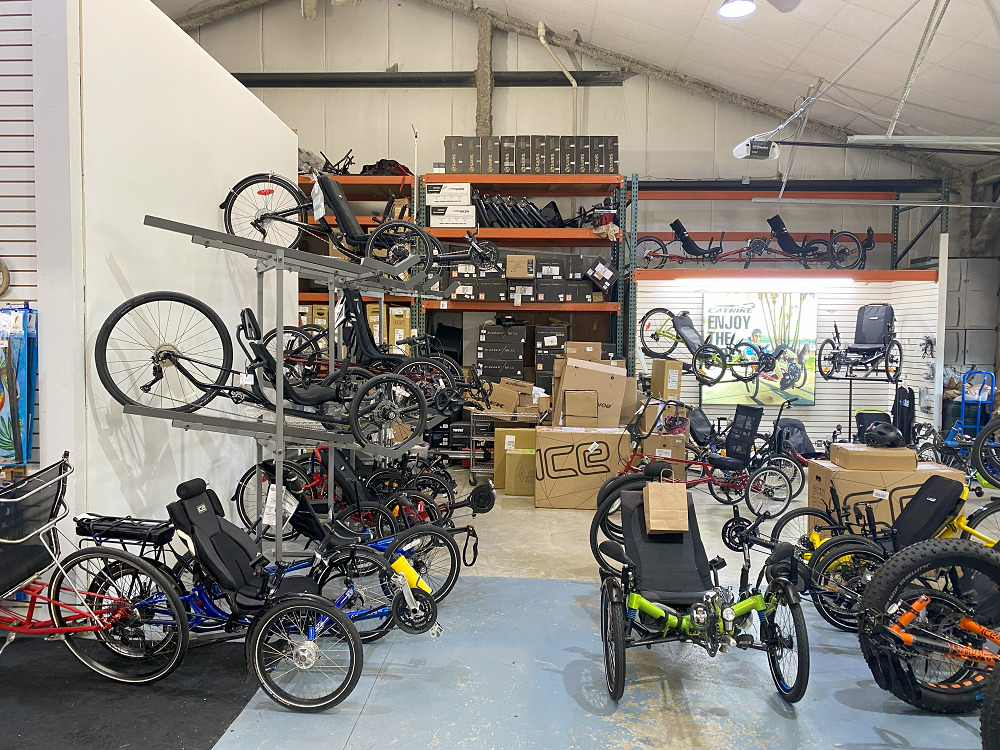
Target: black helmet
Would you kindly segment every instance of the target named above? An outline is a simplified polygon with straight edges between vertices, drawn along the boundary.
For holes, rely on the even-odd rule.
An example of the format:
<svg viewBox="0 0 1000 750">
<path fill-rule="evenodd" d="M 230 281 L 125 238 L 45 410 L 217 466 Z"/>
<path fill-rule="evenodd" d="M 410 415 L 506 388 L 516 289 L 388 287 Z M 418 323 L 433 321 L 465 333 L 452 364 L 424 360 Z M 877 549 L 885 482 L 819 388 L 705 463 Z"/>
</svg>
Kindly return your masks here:
<svg viewBox="0 0 1000 750">
<path fill-rule="evenodd" d="M 905 442 L 901 432 L 892 424 L 884 422 L 874 422 L 868 428 L 865 433 L 864 438 L 865 444 L 871 447 L 894 448 L 905 447 Z"/>
</svg>

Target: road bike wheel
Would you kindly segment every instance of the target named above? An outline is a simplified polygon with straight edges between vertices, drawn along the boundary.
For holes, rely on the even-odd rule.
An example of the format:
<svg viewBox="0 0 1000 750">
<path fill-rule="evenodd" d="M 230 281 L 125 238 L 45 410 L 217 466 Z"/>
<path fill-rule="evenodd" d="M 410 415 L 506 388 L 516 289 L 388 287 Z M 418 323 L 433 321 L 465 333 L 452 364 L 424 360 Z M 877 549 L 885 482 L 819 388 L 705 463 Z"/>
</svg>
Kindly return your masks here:
<svg viewBox="0 0 1000 750">
<path fill-rule="evenodd" d="M 293 249 L 300 244 L 305 232 L 303 228 L 272 218 L 259 218 L 268 215 L 282 215 L 286 219 L 304 224 L 308 221 L 308 201 L 298 187 L 286 179 L 276 175 L 258 174 L 246 178 L 232 188 L 223 205 L 225 231 L 233 235 Z M 255 220 L 259 220 L 259 228 L 252 225 Z"/>
<path fill-rule="evenodd" d="M 664 267 L 667 261 L 668 251 L 667 245 L 660 238 L 653 236 L 644 236 L 637 239 L 635 247 L 636 257 L 642 257 L 643 268 L 650 269 L 659 269 Z"/>
<path fill-rule="evenodd" d="M 752 380 L 756 380 L 762 369 L 762 351 L 759 346 L 748 341 L 741 344 L 731 351 L 727 361 L 727 365 L 734 378 L 741 382 L 748 382 Z"/>
<path fill-rule="evenodd" d="M 348 618 L 330 602 L 322 602 L 318 597 L 296 597 L 280 603 L 263 612 L 254 624 L 248 650 L 251 657 L 250 669 L 258 678 L 264 691 L 276 702 L 294 710 L 316 712 L 339 704 L 351 694 L 361 675 L 363 664 L 363 646 L 357 630 Z"/>
<path fill-rule="evenodd" d="M 1000 416 L 991 420 L 977 435 L 970 451 L 975 470 L 991 484 L 995 486 L 1000 486 Z"/>
<path fill-rule="evenodd" d="M 611 699 L 617 702 L 624 694 L 626 663 L 626 644 L 625 607 L 622 598 L 621 584 L 613 578 L 606 578 L 601 584 L 601 630 L 607 688 Z"/>
<path fill-rule="evenodd" d="M 293 386 L 300 387 L 316 378 L 320 368 L 314 361 L 320 357 L 321 349 L 309 333 L 300 328 L 292 326 L 285 326 L 283 338 L 283 357 L 284 369 L 286 377 Z M 274 340 L 276 336 L 276 329 L 272 329 L 262 337 L 261 342 L 273 356 L 274 352 Z M 308 363 L 311 357 L 314 364 Z"/>
<path fill-rule="evenodd" d="M 969 515 L 966 520 L 966 525 L 972 529 L 996 542 L 1000 541 L 1000 500 L 992 500 Z M 983 540 L 978 540 L 967 531 L 963 530 L 961 535 L 962 539 L 972 539 L 981 543 L 986 544 Z M 996 549 L 1000 553 L 1000 546 Z"/>
<path fill-rule="evenodd" d="M 395 537 L 385 553 L 385 557 L 392 562 L 398 553 L 405 558 L 430 588 L 432 596 L 437 603 L 443 601 L 453 589 L 458 579 L 461 568 L 461 555 L 457 544 L 450 533 L 428 525 L 422 525 L 402 532 Z"/>
<path fill-rule="evenodd" d="M 725 353 L 717 346 L 706 344 L 698 348 L 693 355 L 692 364 L 696 380 L 703 385 L 710 386 L 714 385 L 721 381 L 726 372 L 727 360 Z"/>
<path fill-rule="evenodd" d="M 640 343 L 643 351 L 647 356 L 655 358 L 666 358 L 673 352 L 677 345 L 678 339 L 674 332 L 670 311 L 664 308 L 655 308 L 648 311 L 641 320 L 639 325 Z"/>
<path fill-rule="evenodd" d="M 875 572 L 885 559 L 885 554 L 871 543 L 856 542 L 844 540 L 844 544 L 839 544 L 825 552 L 821 548 L 818 561 L 810 565 L 814 587 L 812 597 L 815 608 L 824 619 L 838 629 L 851 632 L 857 630 L 860 600 Z"/>
<path fill-rule="evenodd" d="M 816 358 L 816 368 L 823 379 L 829 380 L 840 370 L 837 347 L 832 339 L 826 339 L 822 343 L 819 348 Z"/>
<path fill-rule="evenodd" d="M 891 383 L 897 383 L 901 377 L 903 357 L 901 342 L 893 338 L 888 345 L 884 357 L 884 362 L 886 379 Z"/>
<path fill-rule="evenodd" d="M 764 617 L 762 634 L 767 652 L 769 668 L 780 696 L 788 704 L 797 703 L 805 694 L 809 679 L 810 661 L 808 637 L 804 614 L 799 601 L 791 602 L 786 591 L 774 595 L 771 602 L 775 605 L 774 611 Z"/>
<path fill-rule="evenodd" d="M 392 581 L 394 572 L 384 556 L 374 550 L 363 547 L 345 547 L 335 551 L 327 560 L 326 569 L 319 578 L 320 595 L 334 603 L 352 621 L 363 643 L 373 642 L 385 636 L 393 628 L 393 619 L 389 608 L 396 591 Z"/>
<path fill-rule="evenodd" d="M 428 271 L 433 261 L 438 246 L 434 238 L 422 231 L 410 221 L 386 221 L 369 235 L 365 249 L 365 257 L 393 266 L 399 265 L 415 255 L 418 259 L 417 263 L 410 267 L 408 272 L 412 275 Z"/>
<path fill-rule="evenodd" d="M 232 499 L 235 503 L 238 517 L 251 535 L 257 534 L 260 518 L 257 509 L 257 498 L 256 485 L 258 474 L 258 466 L 253 466 L 244 473 L 238 483 Z M 286 459 L 283 464 L 283 490 L 287 507 L 295 508 L 300 498 L 306 501 L 316 500 L 314 491 L 305 489 L 311 480 L 301 465 L 293 461 Z M 266 460 L 259 465 L 262 508 L 274 483 L 275 475 L 275 460 Z M 284 540 L 289 540 L 299 535 L 291 529 L 290 521 L 292 513 L 285 509 L 283 513 L 282 535 Z M 262 538 L 268 541 L 274 541 L 276 537 L 275 530 L 271 525 L 265 524 Z"/>
<path fill-rule="evenodd" d="M 954 658 L 924 649 L 917 642 L 906 646 L 886 630 L 922 594 L 930 597 L 930 602 L 905 630 L 912 634 L 997 653 L 997 645 L 960 627 L 959 622 L 965 617 L 993 629 L 997 626 L 996 600 L 1000 593 L 1000 555 L 976 541 L 959 539 L 932 539 L 909 546 L 890 558 L 875 575 L 860 601 L 859 640 L 862 652 L 878 684 L 901 700 L 918 708 L 942 714 L 963 713 L 975 710 L 995 670 L 979 662 Z"/>
<path fill-rule="evenodd" d="M 400 527 L 391 511 L 381 504 L 367 501 L 363 501 L 359 504 L 352 504 L 338 512 L 334 515 L 335 529 L 340 532 L 359 537 L 367 537 L 373 540 L 378 540 L 390 537 L 397 533 Z"/>
<path fill-rule="evenodd" d="M 54 627 L 61 629 L 98 624 L 103 627 L 94 632 L 64 632 L 62 638 L 70 652 L 90 669 L 115 681 L 136 684 L 151 683 L 168 675 L 179 665 L 187 650 L 189 635 L 187 615 L 178 594 L 176 581 L 147 561 L 125 552 L 102 546 L 76 550 L 63 559 L 53 574 L 48 590 L 50 616 Z"/>
<path fill-rule="evenodd" d="M 768 465 L 757 470 L 751 474 L 744 490 L 744 497 L 747 507 L 754 516 L 759 517 L 766 515 L 771 518 L 777 517 L 787 509 L 792 497 L 792 490 L 790 481 L 783 471 L 776 466 Z"/>
<path fill-rule="evenodd" d="M 710 473 L 712 481 L 708 483 L 708 489 L 713 498 L 725 505 L 735 505 L 744 499 L 744 487 L 737 481 L 741 472 L 730 472 L 711 466 Z M 743 482 L 748 478 L 743 472 Z M 726 486 L 729 484 L 738 486 Z"/>
<path fill-rule="evenodd" d="M 828 257 L 832 268 L 843 269 L 855 269 L 862 263 L 865 254 L 860 240 L 852 233 L 844 231 L 834 234 L 829 244 Z"/>
<path fill-rule="evenodd" d="M 800 495 L 805 487 L 805 472 L 801 464 L 795 459 L 783 454 L 773 454 L 766 457 L 765 464 L 779 469 L 786 477 L 789 480 L 791 491 L 790 499 L 795 499 Z"/>
<path fill-rule="evenodd" d="M 455 383 L 444 365 L 431 359 L 412 359 L 395 369 L 393 373 L 412 380 L 420 389 L 425 399 L 427 404 L 433 404 L 438 391 L 454 388 Z"/>
<path fill-rule="evenodd" d="M 787 542 L 793 544 L 801 553 L 804 560 L 808 563 L 814 558 L 823 543 L 828 540 L 833 532 L 826 530 L 820 530 L 816 527 L 833 527 L 836 523 L 831 515 L 822 510 L 811 508 L 798 508 L 783 514 L 774 525 L 771 532 L 771 540 L 776 543 L 781 542 Z"/>
<path fill-rule="evenodd" d="M 414 382 L 404 377 L 392 374 L 384 374 L 371 379 L 357 392 L 350 404 L 349 419 L 351 432 L 362 448 L 373 445 L 400 451 L 407 450 L 423 438 L 427 422 L 427 408 L 426 401 L 421 391 Z"/>
<path fill-rule="evenodd" d="M 184 376 L 170 358 L 176 357 L 195 378 L 207 385 L 224 386 L 230 378 L 233 359 L 232 340 L 221 318 L 203 302 L 185 294 L 173 292 L 149 292 L 127 300 L 112 312 L 102 325 L 95 344 L 95 363 L 100 380 L 111 396 L 120 404 L 143 406 L 181 412 L 192 412 L 210 402 L 218 393 L 214 390 L 204 391 L 197 388 L 188 377 Z M 161 369 L 162 378 L 153 383 L 155 368 Z M 145 384 L 152 384 L 147 391 L 141 390 Z"/>
</svg>

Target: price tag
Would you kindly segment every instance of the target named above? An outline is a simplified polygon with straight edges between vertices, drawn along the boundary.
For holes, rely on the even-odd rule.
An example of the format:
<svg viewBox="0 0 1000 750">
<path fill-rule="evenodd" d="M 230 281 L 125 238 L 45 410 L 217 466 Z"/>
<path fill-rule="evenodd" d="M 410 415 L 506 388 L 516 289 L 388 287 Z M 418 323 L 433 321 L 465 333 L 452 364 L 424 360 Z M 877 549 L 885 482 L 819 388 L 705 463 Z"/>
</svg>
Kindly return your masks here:
<svg viewBox="0 0 1000 750">
<path fill-rule="evenodd" d="M 314 218 L 318 221 L 320 218 L 324 217 L 326 212 L 324 198 L 322 190 L 318 181 L 315 181 L 311 191 L 311 196 L 313 207 L 313 212 Z"/>
<path fill-rule="evenodd" d="M 254 382 L 254 379 L 252 375 L 248 373 L 243 373 L 241 377 L 241 385 L 246 386 L 252 386 Z"/>
<path fill-rule="evenodd" d="M 444 631 L 443 626 L 439 622 L 435 622 L 428 632 L 431 638 L 437 638 L 441 636 Z"/>
<path fill-rule="evenodd" d="M 440 309 L 444 310 L 448 309 L 448 302 L 443 300 L 440 303 Z"/>
</svg>

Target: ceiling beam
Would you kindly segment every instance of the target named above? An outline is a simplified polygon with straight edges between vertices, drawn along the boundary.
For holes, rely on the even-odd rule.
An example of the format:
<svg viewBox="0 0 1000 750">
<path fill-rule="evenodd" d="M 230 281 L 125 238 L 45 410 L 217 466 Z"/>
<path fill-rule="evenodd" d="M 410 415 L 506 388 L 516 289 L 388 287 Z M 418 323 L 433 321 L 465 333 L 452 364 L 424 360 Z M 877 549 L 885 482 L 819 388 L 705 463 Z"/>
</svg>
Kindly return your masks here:
<svg viewBox="0 0 1000 750">
<path fill-rule="evenodd" d="M 179 17 L 175 21 L 181 28 L 188 31 L 213 23 L 229 16 L 267 4 L 270 0 L 226 0 L 208 8 Z"/>
</svg>

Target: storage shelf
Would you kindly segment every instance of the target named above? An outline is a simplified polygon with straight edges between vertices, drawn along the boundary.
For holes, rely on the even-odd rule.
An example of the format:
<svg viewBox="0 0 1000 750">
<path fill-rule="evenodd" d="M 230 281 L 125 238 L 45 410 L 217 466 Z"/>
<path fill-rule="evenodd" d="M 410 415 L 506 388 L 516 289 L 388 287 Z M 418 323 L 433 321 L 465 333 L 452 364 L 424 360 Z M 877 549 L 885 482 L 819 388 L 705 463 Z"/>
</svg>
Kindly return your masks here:
<svg viewBox="0 0 1000 750">
<path fill-rule="evenodd" d="M 300 292 L 298 296 L 299 304 L 326 304 L 330 301 L 330 296 L 329 292 Z M 384 299 L 386 304 L 411 304 L 414 298 L 409 296 L 389 295 L 385 295 Z M 367 302 L 373 302 L 378 300 L 374 297 L 364 296 L 363 300 Z"/>
<path fill-rule="evenodd" d="M 371 200 L 387 200 L 390 194 L 399 197 L 412 197 L 414 183 L 415 177 L 409 176 L 329 175 L 330 178 L 340 183 L 348 200 L 356 201 Z M 312 178 L 308 175 L 298 175 L 298 184 L 304 188 L 307 194 L 311 190 Z"/>
<path fill-rule="evenodd" d="M 564 175 L 558 174 L 510 174 L 506 175 L 470 174 L 436 174 L 423 174 L 424 183 L 470 183 L 481 192 L 523 196 L 546 196 L 550 197 L 571 196 L 599 196 L 610 195 L 624 184 L 622 175 L 596 174 Z"/>
<path fill-rule="evenodd" d="M 496 245 L 522 247 L 603 247 L 610 246 L 610 241 L 597 235 L 590 229 L 569 229 L 561 228 L 539 229 L 527 229 L 481 228 L 477 235 L 477 239 L 493 241 Z M 431 235 L 443 240 L 454 241 L 463 240 L 467 231 L 476 231 L 472 228 L 448 227 L 426 229 Z"/>
<path fill-rule="evenodd" d="M 516 306 L 511 302 L 460 301 L 454 300 L 423 300 L 423 308 L 429 310 L 443 310 L 469 312 L 514 312 L 518 311 L 529 312 L 533 311 L 568 312 L 619 312 L 619 304 L 615 302 L 605 302 L 591 303 L 583 302 L 575 303 L 553 302 L 526 302 Z"/>
<path fill-rule="evenodd" d="M 639 189 L 639 201 L 749 201 L 755 198 L 779 198 L 779 190 L 747 190 L 749 191 L 692 189 L 686 190 L 643 190 Z M 896 200 L 896 192 L 865 192 L 849 193 L 833 191 L 801 191 L 792 193 L 786 191 L 787 197 L 817 199 L 837 199 L 852 198 L 862 200 Z"/>
<path fill-rule="evenodd" d="M 756 278 L 779 279 L 819 279 L 828 278 L 848 279 L 858 282 L 921 281 L 938 281 L 938 274 L 937 270 L 845 270 L 823 269 L 759 269 L 725 268 L 714 266 L 710 269 L 689 268 L 685 269 L 638 269 L 633 272 L 634 281 L 722 278 L 745 279 Z"/>
<path fill-rule="evenodd" d="M 739 242 L 745 239 L 766 238 L 771 234 L 768 229 L 753 231 L 726 230 L 726 242 Z M 806 239 L 829 239 L 829 229 L 818 232 L 790 232 L 791 236 L 798 242 L 802 243 Z M 687 232 L 695 242 L 720 241 L 721 231 L 703 231 L 701 232 Z M 638 237 L 654 236 L 665 241 L 674 240 L 674 231 L 652 231 L 638 233 Z M 888 244 L 892 242 L 893 236 L 891 232 L 874 234 L 874 240 L 877 244 L 881 243 Z M 852 232 L 862 240 L 867 236 L 867 229 Z"/>
</svg>

